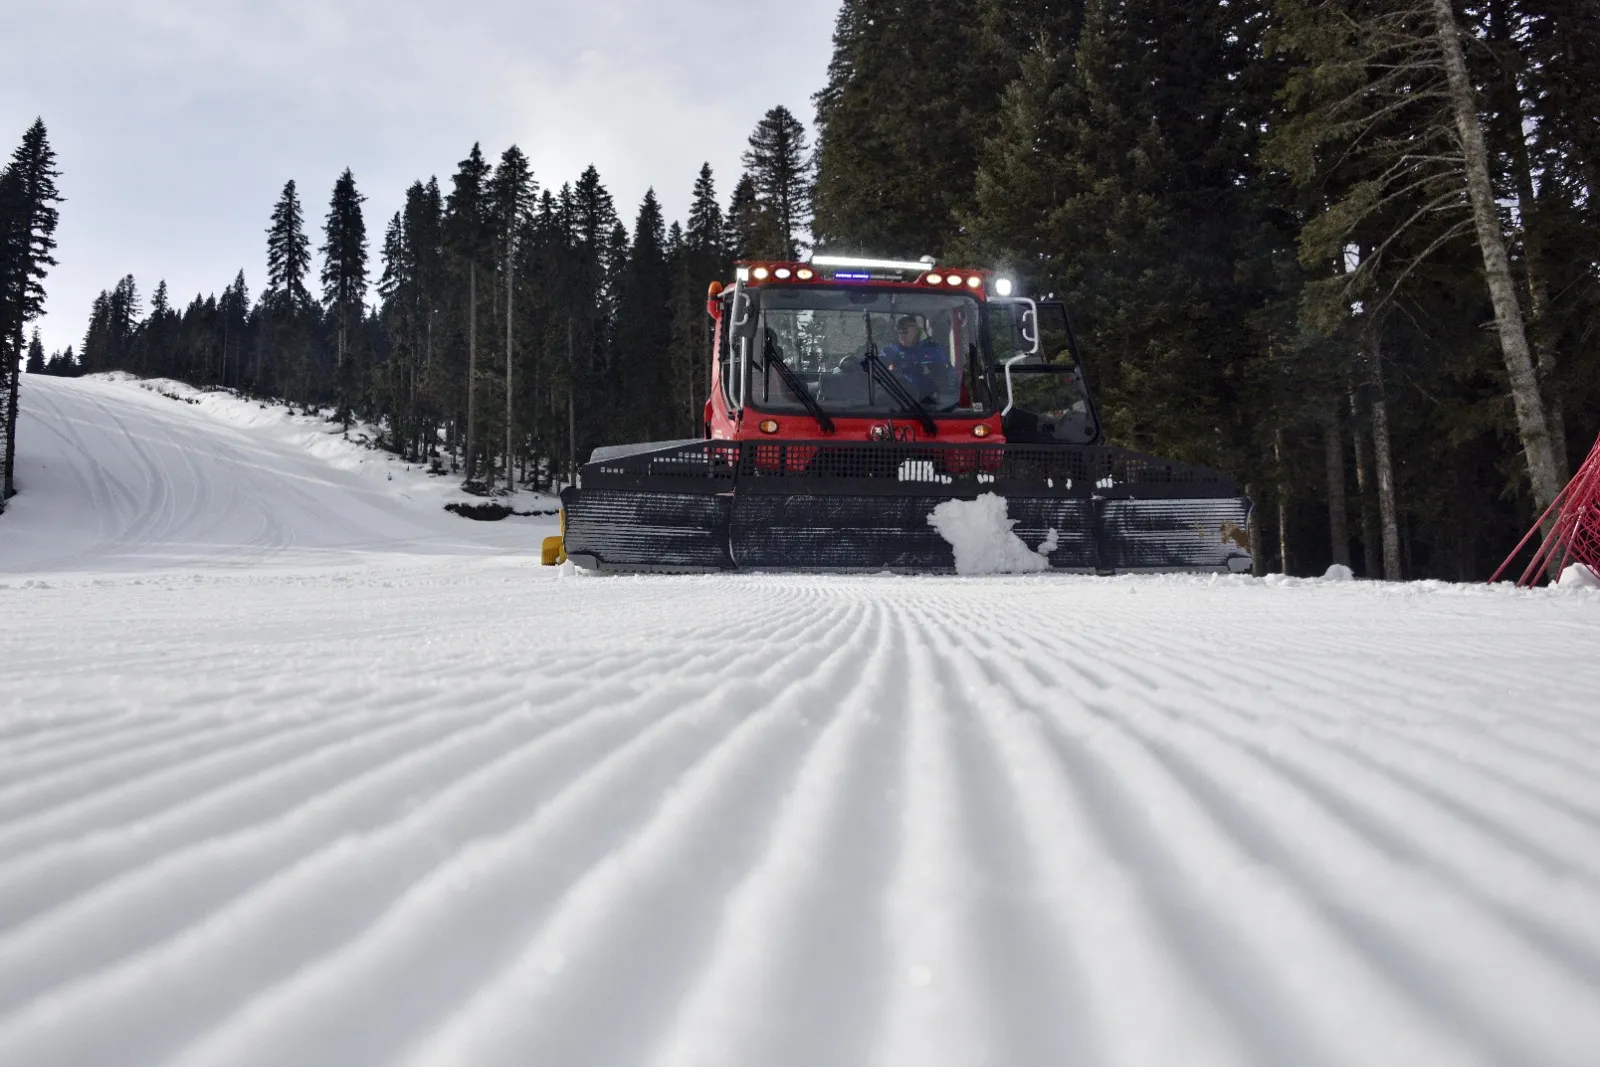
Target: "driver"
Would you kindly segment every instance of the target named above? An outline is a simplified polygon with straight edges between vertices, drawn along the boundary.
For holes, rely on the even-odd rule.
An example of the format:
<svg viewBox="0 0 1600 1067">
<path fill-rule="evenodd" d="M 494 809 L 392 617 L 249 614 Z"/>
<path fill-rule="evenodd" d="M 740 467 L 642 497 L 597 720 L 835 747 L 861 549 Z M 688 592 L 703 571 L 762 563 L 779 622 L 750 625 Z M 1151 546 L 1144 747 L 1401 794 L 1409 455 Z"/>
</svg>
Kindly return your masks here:
<svg viewBox="0 0 1600 1067">
<path fill-rule="evenodd" d="M 914 396 L 921 400 L 937 397 L 940 391 L 953 384 L 953 370 L 941 346 L 931 338 L 923 335 L 920 319 L 913 315 L 904 315 L 897 321 L 895 342 L 885 345 L 881 353 L 884 363 L 905 382 Z"/>
</svg>

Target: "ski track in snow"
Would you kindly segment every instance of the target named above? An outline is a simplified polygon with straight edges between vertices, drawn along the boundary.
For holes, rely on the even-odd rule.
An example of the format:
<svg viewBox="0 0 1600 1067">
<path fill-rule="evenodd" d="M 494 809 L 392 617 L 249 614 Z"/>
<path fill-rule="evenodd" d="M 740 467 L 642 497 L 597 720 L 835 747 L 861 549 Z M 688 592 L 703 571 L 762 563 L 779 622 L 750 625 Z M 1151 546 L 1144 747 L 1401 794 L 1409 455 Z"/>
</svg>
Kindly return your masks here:
<svg viewBox="0 0 1600 1067">
<path fill-rule="evenodd" d="M 0 528 L 0 1065 L 560 1064 L 721 1065 L 1590 1065 L 1600 1042 L 1600 593 L 1216 578 L 582 577 L 536 566 L 538 524 L 495 529 L 367 497 L 300 458 L 133 386 L 28 377 L 18 464 L 47 457 L 58 499 L 27 500 Z"/>
</svg>

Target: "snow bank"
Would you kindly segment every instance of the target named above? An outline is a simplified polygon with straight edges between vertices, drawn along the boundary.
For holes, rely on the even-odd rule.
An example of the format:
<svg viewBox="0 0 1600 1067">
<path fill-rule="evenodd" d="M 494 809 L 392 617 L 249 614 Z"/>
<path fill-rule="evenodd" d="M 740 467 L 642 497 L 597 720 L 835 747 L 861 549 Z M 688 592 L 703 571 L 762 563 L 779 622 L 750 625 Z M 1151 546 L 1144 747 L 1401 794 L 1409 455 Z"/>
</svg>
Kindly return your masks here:
<svg viewBox="0 0 1600 1067">
<path fill-rule="evenodd" d="M 502 522 L 477 522 L 446 511 L 451 505 L 485 501 L 462 490 L 459 477 L 430 475 L 423 467 L 372 446 L 373 428 L 353 425 L 349 434 L 322 414 L 300 415 L 281 405 L 195 389 L 180 383 L 109 375 L 75 379 L 40 377 L 20 397 L 16 477 L 19 493 L 10 503 L 0 535 L 0 574 L 116 573 L 273 567 L 295 569 L 400 564 L 414 556 L 508 553 L 537 557 L 540 536 L 555 529 L 555 499 L 529 493 L 491 499 L 525 515 Z"/>
<path fill-rule="evenodd" d="M 938 505 L 927 520 L 953 548 L 957 573 L 963 575 L 976 575 L 1037 572 L 1048 569 L 1047 554 L 1057 546 L 1057 535 L 1053 530 L 1037 552 L 1030 550 L 1024 542 L 1011 531 L 1015 520 L 1009 519 L 1006 499 L 991 493 L 972 501 L 952 500 Z"/>
<path fill-rule="evenodd" d="M 251 398 L 224 389 L 201 389 L 172 379 L 142 378 L 118 370 L 83 376 L 80 380 L 130 385 L 173 401 L 184 403 L 216 420 L 273 441 L 300 449 L 333 469 L 349 472 L 393 496 L 430 503 L 441 508 L 484 503 L 486 498 L 464 491 L 459 474 L 432 475 L 424 464 L 409 462 L 377 445 L 382 435 L 378 426 L 358 420 L 352 422 L 347 433 L 330 408 L 303 415 L 295 406 L 279 401 Z M 491 498 L 519 515 L 554 515 L 559 508 L 559 500 L 548 494 L 520 490 L 515 493 Z"/>
<path fill-rule="evenodd" d="M 1354 580 L 1354 573 L 1350 567 L 1339 564 L 1332 564 L 1323 575 L 1324 580 L 1331 581 L 1345 582 Z"/>
</svg>

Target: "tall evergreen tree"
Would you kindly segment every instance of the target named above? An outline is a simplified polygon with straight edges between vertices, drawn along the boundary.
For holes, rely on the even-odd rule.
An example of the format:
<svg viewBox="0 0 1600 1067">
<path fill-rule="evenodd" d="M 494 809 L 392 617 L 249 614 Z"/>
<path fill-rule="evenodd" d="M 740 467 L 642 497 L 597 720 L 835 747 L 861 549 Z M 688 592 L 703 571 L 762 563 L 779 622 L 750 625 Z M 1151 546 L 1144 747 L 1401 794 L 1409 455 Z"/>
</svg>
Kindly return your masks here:
<svg viewBox="0 0 1600 1067">
<path fill-rule="evenodd" d="M 268 231 L 268 283 L 264 299 L 289 311 L 298 312 L 310 306 L 311 300 L 306 284 L 311 264 L 310 244 L 304 229 L 303 215 L 294 180 L 289 180 L 285 185 L 273 210 Z"/>
<path fill-rule="evenodd" d="M 482 155 L 480 144 L 475 143 L 467 158 L 458 165 L 446 207 L 445 240 L 457 276 L 466 283 L 460 289 L 465 308 L 463 327 L 466 351 L 465 370 L 465 480 L 471 483 L 477 474 L 477 415 L 479 323 L 478 275 L 491 253 L 492 236 L 486 185 L 491 168 Z"/>
<path fill-rule="evenodd" d="M 35 328 L 28 346 L 25 369 L 26 373 L 35 374 L 43 374 L 45 370 L 45 354 L 39 330 Z"/>
<path fill-rule="evenodd" d="M 774 257 L 789 260 L 799 259 L 801 247 L 800 232 L 809 221 L 813 182 L 813 162 L 804 125 L 785 107 L 777 106 L 768 111 L 755 128 L 742 159 L 747 174 L 752 180 L 759 202 L 775 223 L 777 243 Z"/>
<path fill-rule="evenodd" d="M 325 222 L 325 241 L 320 250 L 325 258 L 321 274 L 324 304 L 336 321 L 336 366 L 342 367 L 345 361 L 351 329 L 362 317 L 367 283 L 367 242 L 365 225 L 361 205 L 366 199 L 357 190 L 352 171 L 347 168 L 336 181 Z M 347 398 L 341 402 L 341 409 L 349 402 Z"/>
<path fill-rule="evenodd" d="M 666 253 L 666 232 L 662 212 L 653 190 L 648 190 L 641 205 L 622 278 L 616 332 L 617 366 L 614 394 L 628 401 L 619 413 L 621 420 L 640 429 L 645 439 L 670 436 L 672 421 L 672 380 L 669 348 L 671 337 L 671 279 Z"/>
<path fill-rule="evenodd" d="M 1017 57 L 999 49 L 1006 37 L 985 31 L 986 0 L 945 0 L 935 16 L 927 5 L 891 0 L 844 0 L 837 20 L 827 84 L 816 96 L 818 141 L 814 231 L 818 247 L 910 257 L 942 254 L 955 233 L 954 216 L 970 200 L 982 140 L 991 134 L 1002 88 L 1014 77 Z"/>
<path fill-rule="evenodd" d="M 0 474 L 0 505 L 13 494 L 14 458 L 18 409 L 19 363 L 24 351 L 24 325 L 42 315 L 46 293 L 42 285 L 49 268 L 57 264 L 52 254 L 56 246 L 54 234 L 60 217 L 56 205 L 62 202 L 55 180 L 60 176 L 43 120 L 38 118 L 27 131 L 0 178 L 0 321 L 6 336 L 0 340 L 4 369 L 0 384 L 5 400 L 3 435 L 4 451 L 3 470 Z"/>
<path fill-rule="evenodd" d="M 695 181 L 681 253 L 673 264 L 672 327 L 669 353 L 672 370 L 674 419 L 669 434 L 698 436 L 704 432 L 703 406 L 708 378 L 706 369 L 711 345 L 710 319 L 704 310 L 708 283 L 724 276 L 729 268 L 728 229 L 717 200 L 712 169 L 705 163 Z M 753 181 L 745 182 L 746 193 L 754 193 Z"/>
<path fill-rule="evenodd" d="M 726 242 L 724 218 L 716 196 L 714 176 L 709 163 L 704 163 L 694 184 L 685 237 L 686 245 L 693 254 L 719 260 L 725 252 Z"/>
<path fill-rule="evenodd" d="M 503 460 L 506 489 L 511 492 L 515 487 L 513 468 L 516 427 L 514 386 L 516 309 L 515 304 L 517 270 L 520 257 L 520 243 L 527 233 L 537 201 L 537 188 L 526 156 L 513 144 L 503 154 L 488 185 L 489 208 L 495 256 L 495 268 L 502 282 L 497 291 L 503 298 L 504 345 L 503 354 L 504 387 L 502 413 L 504 436 Z"/>
<path fill-rule="evenodd" d="M 230 285 L 225 289 L 218 303 L 220 323 L 218 382 L 225 386 L 231 384 L 240 385 L 243 381 L 243 354 L 245 350 L 250 304 L 248 287 L 241 267 Z M 165 283 L 162 282 L 152 303 L 150 316 L 147 322 L 147 330 L 167 332 L 170 313 L 166 309 Z"/>
<path fill-rule="evenodd" d="M 315 392 L 311 340 L 313 301 L 305 283 L 311 268 L 311 252 L 295 181 L 287 181 L 273 210 L 268 233 L 267 286 L 261 297 L 266 325 L 260 343 L 259 376 L 278 382 L 287 396 L 309 406 Z"/>
<path fill-rule="evenodd" d="M 731 198 L 727 224 L 729 254 L 736 260 L 783 258 L 782 238 L 778 221 L 768 206 L 761 200 L 753 176 L 746 172 L 736 185 Z"/>
</svg>

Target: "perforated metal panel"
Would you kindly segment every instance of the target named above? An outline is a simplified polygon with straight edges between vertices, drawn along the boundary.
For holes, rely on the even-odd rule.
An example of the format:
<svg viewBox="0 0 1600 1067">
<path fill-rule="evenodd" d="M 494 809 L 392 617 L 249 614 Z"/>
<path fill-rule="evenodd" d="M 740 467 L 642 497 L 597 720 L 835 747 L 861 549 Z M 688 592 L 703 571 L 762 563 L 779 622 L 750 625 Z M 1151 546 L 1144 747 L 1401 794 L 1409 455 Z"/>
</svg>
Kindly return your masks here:
<svg viewBox="0 0 1600 1067">
<path fill-rule="evenodd" d="M 592 555 L 602 564 L 616 568 L 653 566 L 692 569 L 728 569 L 732 564 L 726 552 L 726 531 L 732 504 L 731 496 L 650 493 L 589 489 L 577 494 L 570 490 L 562 496 L 566 514 L 565 544 L 569 555 Z"/>
</svg>

